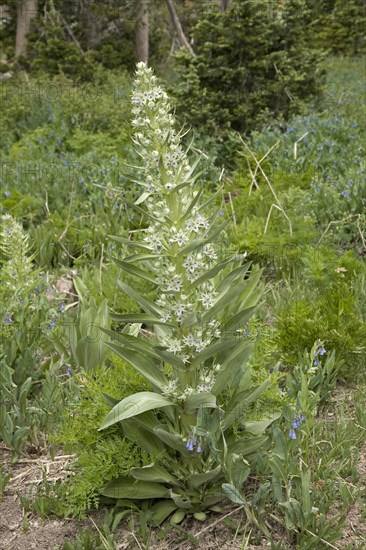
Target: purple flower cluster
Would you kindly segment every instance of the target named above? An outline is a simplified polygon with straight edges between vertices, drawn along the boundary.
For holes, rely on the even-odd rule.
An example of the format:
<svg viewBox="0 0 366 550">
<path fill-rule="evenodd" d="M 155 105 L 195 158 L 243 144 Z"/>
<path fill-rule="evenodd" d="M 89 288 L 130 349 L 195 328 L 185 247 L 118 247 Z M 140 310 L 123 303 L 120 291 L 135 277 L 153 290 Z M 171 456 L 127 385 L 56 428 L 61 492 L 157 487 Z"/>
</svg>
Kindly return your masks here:
<svg viewBox="0 0 366 550">
<path fill-rule="evenodd" d="M 301 415 L 296 416 L 294 420 L 291 428 L 289 432 L 289 437 L 294 440 L 297 438 L 295 430 L 300 427 L 300 426 L 305 419 L 305 417 L 303 414 Z"/>
<path fill-rule="evenodd" d="M 200 437 L 197 439 L 195 435 L 192 432 L 188 437 L 186 445 L 186 448 L 190 451 L 194 451 L 195 449 L 197 453 L 201 453 L 202 451 L 202 438 Z M 205 435 L 204 440 L 208 439 Z"/>
<path fill-rule="evenodd" d="M 319 350 L 317 355 L 315 357 L 313 363 L 314 366 L 318 366 L 320 365 L 320 361 L 319 360 L 318 355 L 320 356 L 324 356 L 326 353 L 326 351 L 324 347 L 322 346 Z"/>
<path fill-rule="evenodd" d="M 9 313 L 5 313 L 5 322 L 8 324 L 12 324 L 13 322 L 13 321 Z"/>
</svg>

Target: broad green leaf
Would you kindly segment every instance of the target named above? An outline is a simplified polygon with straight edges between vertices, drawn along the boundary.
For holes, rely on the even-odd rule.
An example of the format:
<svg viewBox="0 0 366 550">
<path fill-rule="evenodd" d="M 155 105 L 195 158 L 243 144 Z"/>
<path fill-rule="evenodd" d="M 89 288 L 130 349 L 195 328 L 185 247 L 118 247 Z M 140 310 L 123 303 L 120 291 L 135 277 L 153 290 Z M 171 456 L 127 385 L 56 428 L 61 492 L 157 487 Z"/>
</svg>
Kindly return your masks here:
<svg viewBox="0 0 366 550">
<path fill-rule="evenodd" d="M 141 353 L 124 348 L 123 346 L 118 344 L 108 343 L 109 348 L 133 367 L 148 380 L 154 385 L 162 389 L 168 382 L 164 373 L 160 370 L 158 365 L 150 358 L 145 356 Z"/>
<path fill-rule="evenodd" d="M 286 448 L 287 448 L 285 436 L 280 428 L 276 426 L 273 430 L 273 436 L 276 454 L 281 458 L 279 459 L 285 460 L 287 452 Z"/>
<path fill-rule="evenodd" d="M 207 516 L 206 515 L 204 512 L 198 512 L 194 513 L 194 518 L 199 521 L 205 521 Z"/>
<path fill-rule="evenodd" d="M 132 264 L 132 263 L 119 260 L 117 258 L 113 258 L 114 262 L 121 268 L 130 274 L 139 278 L 142 279 L 146 280 L 151 283 L 155 285 L 159 284 L 158 283 L 152 275 L 151 275 L 145 270 Z"/>
<path fill-rule="evenodd" d="M 112 409 L 103 422 L 99 430 L 99 431 L 108 427 L 116 423 L 135 416 L 147 411 L 154 409 L 174 405 L 166 398 L 158 394 L 151 392 L 139 392 L 125 398 Z"/>
<path fill-rule="evenodd" d="M 160 465 L 152 463 L 152 464 L 142 467 L 135 467 L 130 469 L 130 475 L 134 478 L 138 480 L 145 481 L 149 481 L 165 483 L 170 483 L 177 484 L 178 480 L 163 467 Z"/>
<path fill-rule="evenodd" d="M 189 329 L 194 325 L 197 323 L 198 319 L 197 313 L 196 312 L 192 312 L 186 316 L 183 320 L 182 325 L 181 325 L 183 330 L 185 330 Z"/>
<path fill-rule="evenodd" d="M 285 484 L 288 482 L 284 467 L 283 466 L 283 462 L 279 456 L 275 454 L 274 454 L 270 457 L 269 461 L 269 465 L 273 473 L 277 478 L 279 480 Z"/>
<path fill-rule="evenodd" d="M 134 417 L 133 421 L 134 425 L 137 425 L 152 433 L 154 433 L 155 428 L 161 427 L 164 428 L 164 425 L 160 422 L 152 411 L 148 411 L 136 417 Z"/>
<path fill-rule="evenodd" d="M 151 432 L 138 425 L 137 420 L 141 416 L 145 413 L 124 421 L 122 423 L 123 428 L 124 436 L 147 452 L 151 454 L 156 456 L 164 452 L 165 448 L 164 443 Z"/>
<path fill-rule="evenodd" d="M 140 499 L 163 498 L 169 498 L 170 494 L 169 489 L 158 483 L 134 480 L 133 478 L 125 477 L 121 477 L 108 483 L 100 493 L 104 496 L 120 499 Z"/>
<path fill-rule="evenodd" d="M 225 483 L 221 485 L 224 492 L 231 501 L 237 504 L 244 504 L 245 502 L 239 492 L 232 484 L 228 483 Z"/>
<path fill-rule="evenodd" d="M 236 455 L 229 455 L 230 459 L 229 460 L 229 476 L 232 483 L 235 487 L 241 487 L 248 477 L 250 473 L 250 467 L 243 458 Z"/>
<path fill-rule="evenodd" d="M 281 412 L 276 412 L 270 417 L 257 421 L 245 422 L 244 427 L 245 431 L 256 435 L 263 433 L 267 428 L 272 423 L 281 416 Z"/>
<path fill-rule="evenodd" d="M 189 498 L 185 498 L 180 494 L 174 493 L 174 492 L 171 488 L 170 493 L 170 497 L 172 498 L 176 505 L 183 509 L 190 509 L 192 508 L 192 504 Z"/>
<path fill-rule="evenodd" d="M 187 513 L 187 511 L 183 510 L 177 510 L 173 515 L 171 518 L 171 523 L 175 524 L 179 524 L 183 520 Z M 176 506 L 178 506 L 177 503 Z"/>
<path fill-rule="evenodd" d="M 256 437 L 251 437 L 253 438 L 244 437 L 235 442 L 229 446 L 229 454 L 237 454 L 243 456 L 249 455 L 253 453 L 263 446 L 269 441 L 269 437 L 265 436 L 260 436 Z"/>
<path fill-rule="evenodd" d="M 209 408 L 216 408 L 216 396 L 211 393 L 207 392 L 198 393 L 194 394 L 188 396 L 186 400 L 186 411 L 189 413 L 200 407 Z"/>
<path fill-rule="evenodd" d="M 221 490 L 219 493 L 209 494 L 204 497 L 202 501 L 202 506 L 205 508 L 210 508 L 225 500 L 225 498 Z"/>
<path fill-rule="evenodd" d="M 193 488 L 197 488 L 203 484 L 214 479 L 220 474 L 221 470 L 221 464 L 214 469 L 207 472 L 195 474 L 194 473 L 190 475 L 189 482 L 192 486 Z"/>
<path fill-rule="evenodd" d="M 165 520 L 177 509 L 177 505 L 173 501 L 169 500 L 163 500 L 158 502 L 152 506 L 150 510 L 152 521 L 154 525 L 158 526 Z"/>
<path fill-rule="evenodd" d="M 256 400 L 270 385 L 271 380 L 270 378 L 265 381 L 258 387 L 255 388 L 248 392 L 248 391 L 243 392 L 242 391 L 243 395 L 239 394 L 240 395 L 235 396 L 235 400 L 239 402 L 230 410 L 226 414 L 222 423 L 222 428 L 224 431 L 230 427 L 237 421 L 241 420 L 245 410 L 246 406 Z"/>
<path fill-rule="evenodd" d="M 221 369 L 216 378 L 212 391 L 215 395 L 219 395 L 230 383 L 246 362 L 253 351 L 254 347 L 254 344 L 243 340 L 236 345 L 223 364 Z"/>
</svg>

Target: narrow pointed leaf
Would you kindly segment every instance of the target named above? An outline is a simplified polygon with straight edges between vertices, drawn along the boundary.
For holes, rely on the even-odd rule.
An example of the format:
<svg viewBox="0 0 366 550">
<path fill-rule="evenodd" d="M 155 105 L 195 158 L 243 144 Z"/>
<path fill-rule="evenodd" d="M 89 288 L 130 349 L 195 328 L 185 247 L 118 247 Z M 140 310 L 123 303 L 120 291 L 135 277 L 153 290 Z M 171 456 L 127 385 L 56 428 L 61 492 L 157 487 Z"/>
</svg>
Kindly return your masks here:
<svg viewBox="0 0 366 550">
<path fill-rule="evenodd" d="M 104 399 L 104 400 L 109 406 L 113 407 L 120 402 L 120 399 L 115 398 L 110 396 L 107 394 L 103 392 L 102 391 L 102 395 Z"/>
<path fill-rule="evenodd" d="M 224 338 L 220 340 L 211 344 L 199 353 L 196 356 L 193 360 L 191 364 L 192 368 L 197 366 L 201 364 L 210 358 L 220 353 L 225 350 L 227 351 L 234 347 L 237 342 L 234 338 L 230 339 Z"/>
<path fill-rule="evenodd" d="M 135 248 L 139 248 L 147 251 L 151 251 L 150 250 L 148 246 L 143 244 L 139 241 L 134 241 L 127 238 L 125 238 L 118 236 L 113 235 L 109 235 L 109 239 L 110 238 L 115 241 Z"/>
<path fill-rule="evenodd" d="M 254 344 L 246 341 L 240 341 L 235 347 L 222 365 L 222 368 L 218 374 L 214 385 L 211 392 L 218 396 L 230 383 L 236 376 L 236 375 L 242 368 L 253 351 L 254 347 Z"/>
<path fill-rule="evenodd" d="M 140 294 L 134 290 L 128 285 L 119 280 L 118 279 L 117 284 L 125 294 L 136 301 L 141 307 L 146 312 L 158 317 L 162 317 L 163 313 L 161 309 L 157 306 L 156 306 L 154 302 L 144 297 Z"/>
<path fill-rule="evenodd" d="M 234 285 L 226 291 L 221 295 L 213 306 L 208 310 L 205 313 L 202 317 L 203 321 L 207 322 L 216 316 L 220 312 L 228 306 L 235 304 L 237 299 L 240 295 L 242 293 L 243 289 L 241 285 Z"/>
<path fill-rule="evenodd" d="M 252 316 L 255 311 L 255 306 L 246 308 L 240 311 L 236 314 L 232 316 L 229 320 L 222 328 L 223 334 L 230 333 L 235 333 L 236 330 L 241 328 L 243 324 L 247 322 Z"/>
<path fill-rule="evenodd" d="M 124 349 L 127 349 L 149 355 L 149 356 L 159 360 L 160 356 L 156 352 L 154 346 L 148 341 L 138 337 L 133 334 L 123 333 L 125 332 L 110 331 L 105 329 L 101 329 L 113 339 L 118 341 L 120 346 Z M 140 331 L 140 323 L 138 332 Z"/>
<path fill-rule="evenodd" d="M 133 254 L 124 258 L 124 262 L 131 263 L 139 261 L 144 261 L 152 259 L 156 259 L 161 258 L 161 255 L 157 255 L 152 253 L 148 253 L 142 254 L 143 253 L 139 254 Z"/>
<path fill-rule="evenodd" d="M 174 366 L 179 369 L 184 369 L 185 366 L 183 361 L 177 356 L 173 353 L 163 350 L 156 348 L 155 349 L 156 353 L 162 360 L 171 365 Z"/>
<path fill-rule="evenodd" d="M 252 262 L 248 262 L 248 263 L 238 267 L 229 273 L 221 282 L 217 290 L 220 294 L 221 293 L 230 288 L 233 284 L 235 282 L 241 277 L 243 280 L 243 278 L 247 273 L 250 267 L 251 263 Z"/>
<path fill-rule="evenodd" d="M 195 287 L 200 285 L 206 281 L 212 278 L 216 275 L 223 269 L 231 262 L 233 261 L 233 258 L 228 258 L 228 259 L 218 264 L 209 270 L 206 271 L 206 272 L 191 283 L 190 288 L 195 288 Z"/>
<path fill-rule="evenodd" d="M 165 375 L 154 361 L 141 353 L 124 348 L 123 346 L 118 344 L 108 343 L 109 348 L 133 367 L 148 380 L 154 385 L 162 389 L 168 383 Z"/>
<path fill-rule="evenodd" d="M 135 201 L 135 204 L 138 205 L 144 202 L 151 194 L 152 193 L 144 192 L 143 192 L 139 198 Z"/>
<path fill-rule="evenodd" d="M 149 325 L 163 325 L 171 327 L 174 327 L 175 325 L 162 321 L 158 318 L 152 315 L 149 315 L 145 313 L 127 314 L 119 314 L 111 314 L 111 318 L 116 321 L 122 323 L 137 323 Z"/>
<path fill-rule="evenodd" d="M 149 282 L 155 285 L 157 285 L 158 284 L 154 277 L 147 272 L 147 271 L 136 266 L 129 262 L 122 261 L 117 259 L 118 258 L 113 258 L 113 261 L 121 268 L 128 273 L 141 279 L 147 280 Z"/>
<path fill-rule="evenodd" d="M 190 456 L 189 451 L 186 449 L 185 444 L 181 437 L 171 433 L 161 428 L 155 428 L 154 432 L 162 441 L 173 449 L 179 451 L 182 455 L 186 457 Z"/>
</svg>

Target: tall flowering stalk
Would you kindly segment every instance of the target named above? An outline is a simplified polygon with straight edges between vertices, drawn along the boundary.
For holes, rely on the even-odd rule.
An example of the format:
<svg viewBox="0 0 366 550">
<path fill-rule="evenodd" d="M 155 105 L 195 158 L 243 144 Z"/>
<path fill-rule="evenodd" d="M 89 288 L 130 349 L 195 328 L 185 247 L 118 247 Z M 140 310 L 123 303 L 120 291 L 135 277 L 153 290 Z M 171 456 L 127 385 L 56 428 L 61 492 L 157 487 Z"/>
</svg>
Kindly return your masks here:
<svg viewBox="0 0 366 550">
<path fill-rule="evenodd" d="M 246 411 L 269 385 L 269 379 L 258 387 L 251 386 L 250 370 L 246 362 L 252 350 L 253 343 L 242 335 L 260 297 L 260 271 L 243 262 L 244 254 L 219 258 L 218 240 L 228 222 L 221 219 L 216 194 L 204 201 L 203 191 L 197 183 L 196 162 L 192 165 L 181 144 L 181 134 L 174 131 L 174 121 L 167 95 L 159 85 L 151 69 L 139 62 L 132 96 L 133 110 L 134 143 L 142 161 L 141 195 L 132 207 L 142 211 L 149 224 L 136 241 L 116 237 L 124 246 L 127 254 L 123 261 L 115 260 L 129 275 L 146 280 L 156 288 L 157 300 L 153 302 L 122 281 L 118 282 L 120 288 L 140 305 L 142 313 L 114 315 L 125 326 L 121 334 L 109 333 L 116 341 L 109 344 L 110 348 L 139 371 L 152 385 L 151 391 L 135 394 L 114 405 L 100 429 L 121 421 L 125 435 L 161 459 L 148 467 L 132 469 L 129 476 L 113 481 L 104 490 L 105 495 L 120 498 L 143 499 L 170 499 L 154 506 L 154 519 L 158 523 L 174 511 L 176 521 L 191 513 L 202 519 L 202 511 L 213 507 L 227 495 L 237 502 L 238 491 L 250 472 L 250 457 L 268 441 L 264 431 L 276 415 L 250 424 L 250 429 L 242 429 L 239 436 L 233 428 L 244 422 Z"/>
</svg>

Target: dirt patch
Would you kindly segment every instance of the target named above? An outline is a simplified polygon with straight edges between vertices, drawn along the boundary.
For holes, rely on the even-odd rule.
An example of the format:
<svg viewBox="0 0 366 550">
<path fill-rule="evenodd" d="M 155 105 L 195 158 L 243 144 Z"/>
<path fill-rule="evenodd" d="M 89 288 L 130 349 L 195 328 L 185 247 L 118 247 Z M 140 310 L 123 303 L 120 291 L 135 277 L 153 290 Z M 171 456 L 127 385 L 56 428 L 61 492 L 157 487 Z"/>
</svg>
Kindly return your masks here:
<svg viewBox="0 0 366 550">
<path fill-rule="evenodd" d="M 77 531 L 77 526 L 72 522 L 54 520 L 42 522 L 39 520 L 31 519 L 24 522 L 25 518 L 19 499 L 16 495 L 6 495 L 0 505 L 0 550 L 53 550 L 61 548 L 66 538 L 73 538 Z"/>
<path fill-rule="evenodd" d="M 42 482 L 45 476 L 49 481 L 63 479 L 65 463 L 69 458 L 61 455 L 52 460 L 47 455 L 34 458 L 24 458 L 11 468 L 12 478 L 5 489 L 3 497 L 0 497 L 0 550 L 51 550 L 62 548 L 65 539 L 74 537 L 78 527 L 77 523 L 73 521 L 52 519 L 44 521 L 25 512 L 18 494 L 29 496 L 32 487 Z M 10 459 L 10 453 L 5 449 L 0 449 L 1 464 L 9 469 Z"/>
</svg>

